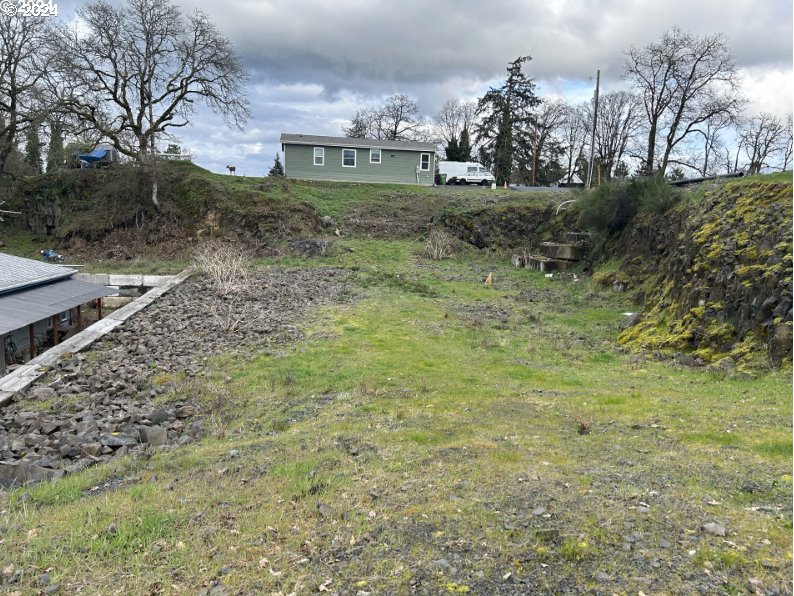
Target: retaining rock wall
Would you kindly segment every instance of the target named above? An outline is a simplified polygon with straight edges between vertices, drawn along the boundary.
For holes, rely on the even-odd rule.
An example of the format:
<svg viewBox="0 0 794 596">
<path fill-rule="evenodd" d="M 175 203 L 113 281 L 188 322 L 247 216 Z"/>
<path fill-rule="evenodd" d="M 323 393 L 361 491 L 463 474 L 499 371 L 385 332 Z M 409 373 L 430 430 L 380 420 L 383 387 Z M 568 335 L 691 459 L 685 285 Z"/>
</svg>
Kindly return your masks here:
<svg viewBox="0 0 794 596">
<path fill-rule="evenodd" d="M 691 352 L 693 358 L 708 362 L 721 361 L 726 368 L 738 363 L 749 367 L 778 365 L 791 359 L 792 341 L 792 183 L 768 182 L 761 180 L 731 182 L 706 193 L 702 200 L 659 216 L 638 216 L 621 238 L 615 253 L 626 256 L 623 268 L 636 292 L 636 299 L 645 303 L 644 311 L 620 337 L 620 342 L 628 347 L 650 350 L 658 349 Z"/>
</svg>

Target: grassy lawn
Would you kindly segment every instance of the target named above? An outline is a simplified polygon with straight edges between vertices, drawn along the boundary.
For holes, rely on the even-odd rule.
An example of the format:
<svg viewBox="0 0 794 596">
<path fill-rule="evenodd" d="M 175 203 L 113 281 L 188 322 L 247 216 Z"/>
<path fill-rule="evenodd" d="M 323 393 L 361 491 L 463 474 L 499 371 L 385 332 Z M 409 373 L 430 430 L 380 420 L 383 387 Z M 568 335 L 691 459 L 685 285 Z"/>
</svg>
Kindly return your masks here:
<svg viewBox="0 0 794 596">
<path fill-rule="evenodd" d="M 249 359 L 218 357 L 206 379 L 184 383 L 180 390 L 215 408 L 205 420 L 210 435 L 199 443 L 137 460 L 123 460 L 51 483 L 2 495 L 2 571 L 5 581 L 21 570 L 16 589 L 29 594 L 44 571 L 68 593 L 196 593 L 222 583 L 231 593 L 537 593 L 598 590 L 609 593 L 744 593 L 751 578 L 767 588 L 790 589 L 791 565 L 792 434 L 791 370 L 765 372 L 755 378 L 686 368 L 617 350 L 614 343 L 625 311 L 636 309 L 624 297 L 562 275 L 551 278 L 473 254 L 441 262 L 426 260 L 418 243 L 341 239 L 332 256 L 289 264 L 344 267 L 355 271 L 356 302 L 319 311 L 305 325 L 306 339 L 273 354 L 252 353 Z M 701 529 L 712 521 L 726 529 L 723 537 Z M 482 282 L 493 271 L 493 286 Z"/>
</svg>

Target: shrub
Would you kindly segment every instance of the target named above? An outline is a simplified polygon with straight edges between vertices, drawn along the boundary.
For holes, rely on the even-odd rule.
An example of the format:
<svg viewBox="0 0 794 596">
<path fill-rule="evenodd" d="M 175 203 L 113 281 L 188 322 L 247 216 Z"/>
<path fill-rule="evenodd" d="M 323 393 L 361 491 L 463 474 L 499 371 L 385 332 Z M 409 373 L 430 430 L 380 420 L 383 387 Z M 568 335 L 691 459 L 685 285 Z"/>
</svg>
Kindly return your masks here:
<svg viewBox="0 0 794 596">
<path fill-rule="evenodd" d="M 623 229 L 638 211 L 653 213 L 664 213 L 679 202 L 683 195 L 680 190 L 670 186 L 660 174 L 649 177 L 637 177 L 628 182 L 613 180 L 585 193 L 577 202 L 579 213 L 578 225 L 597 232 L 612 234 Z"/>
<path fill-rule="evenodd" d="M 433 229 L 429 234 L 426 243 L 426 250 L 429 257 L 434 260 L 439 260 L 451 257 L 454 251 L 455 238 L 443 230 Z"/>
<path fill-rule="evenodd" d="M 624 228 L 638 210 L 638 200 L 629 193 L 629 184 L 623 181 L 616 180 L 601 185 L 583 195 L 576 204 L 579 212 L 578 226 L 598 232 L 614 233 Z"/>
<path fill-rule="evenodd" d="M 639 198 L 640 204 L 640 209 L 645 212 L 661 214 L 664 213 L 681 201 L 683 194 L 680 189 L 670 186 L 660 173 L 650 177 L 639 177 L 631 180 L 629 193 Z"/>
<path fill-rule="evenodd" d="M 211 279 L 219 295 L 224 296 L 248 287 L 250 283 L 250 259 L 246 251 L 234 245 L 219 243 L 205 243 L 197 250 L 194 256 L 194 266 L 201 272 Z"/>
</svg>

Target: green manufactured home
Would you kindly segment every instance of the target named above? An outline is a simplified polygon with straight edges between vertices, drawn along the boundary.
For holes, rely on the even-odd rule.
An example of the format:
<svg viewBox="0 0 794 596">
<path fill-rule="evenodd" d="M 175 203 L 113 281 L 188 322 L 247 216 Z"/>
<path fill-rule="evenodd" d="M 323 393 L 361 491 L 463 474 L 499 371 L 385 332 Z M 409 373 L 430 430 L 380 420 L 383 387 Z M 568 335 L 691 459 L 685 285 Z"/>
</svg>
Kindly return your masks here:
<svg viewBox="0 0 794 596">
<path fill-rule="evenodd" d="M 427 142 L 395 141 L 282 133 L 280 139 L 284 156 L 285 177 L 318 180 L 433 185 L 436 166 L 435 144 Z"/>
</svg>

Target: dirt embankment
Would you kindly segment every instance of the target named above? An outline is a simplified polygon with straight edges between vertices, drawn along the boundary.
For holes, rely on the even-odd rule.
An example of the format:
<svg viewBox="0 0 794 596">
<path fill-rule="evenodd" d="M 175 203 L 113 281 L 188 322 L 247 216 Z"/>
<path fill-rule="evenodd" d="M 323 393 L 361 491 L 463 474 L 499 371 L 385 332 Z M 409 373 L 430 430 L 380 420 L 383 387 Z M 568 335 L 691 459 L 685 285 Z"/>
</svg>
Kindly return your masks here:
<svg viewBox="0 0 794 596">
<path fill-rule="evenodd" d="M 720 362 L 726 369 L 740 363 L 749 367 L 776 366 L 791 359 L 792 333 L 792 183 L 762 180 L 730 183 L 706 193 L 702 200 L 657 216 L 640 216 L 625 230 L 616 247 L 615 254 L 624 256 L 623 269 L 636 293 L 636 298 L 646 304 L 640 319 L 620 335 L 620 342 L 629 347 L 647 350 L 669 350 L 690 352 L 693 358 L 708 362 Z M 610 274 L 603 281 L 612 281 Z"/>
<path fill-rule="evenodd" d="M 191 252 L 191 241 L 202 237 L 225 236 L 262 246 L 265 242 L 314 233 L 320 227 L 320 215 L 314 207 L 290 195 L 290 187 L 279 178 L 229 180 L 187 163 L 164 163 L 156 173 L 160 208 L 156 208 L 152 199 L 152 171 L 132 164 L 99 170 L 68 170 L 21 180 L 13 190 L 8 205 L 22 213 L 9 224 L 30 232 L 72 256 L 92 259 L 122 260 L 139 257 L 164 259 L 181 257 Z"/>
<path fill-rule="evenodd" d="M 565 232 L 576 230 L 575 215 L 568 211 L 555 212 L 555 207 L 551 205 L 503 205 L 497 204 L 482 208 L 463 211 L 448 211 L 439 216 L 438 220 L 461 240 L 480 248 L 522 248 L 537 247 L 541 241 L 562 241 Z"/>
<path fill-rule="evenodd" d="M 323 183 L 274 178 L 245 178 L 213 174 L 187 162 L 165 162 L 156 171 L 160 209 L 152 203 L 152 170 L 131 164 L 100 170 L 68 170 L 21 180 L 13 191 L 10 206 L 22 213 L 11 224 L 28 231 L 72 257 L 92 260 L 165 259 L 182 258 L 192 253 L 192 243 L 201 237 L 224 237 L 257 247 L 264 252 L 293 240 L 333 234 L 337 226 L 343 236 L 389 239 L 422 239 L 432 226 L 445 228 L 461 240 L 481 248 L 525 247 L 558 237 L 572 226 L 567 212 L 554 216 L 560 193 L 539 191 L 529 193 L 473 188 L 425 188 L 347 183 Z"/>
</svg>

